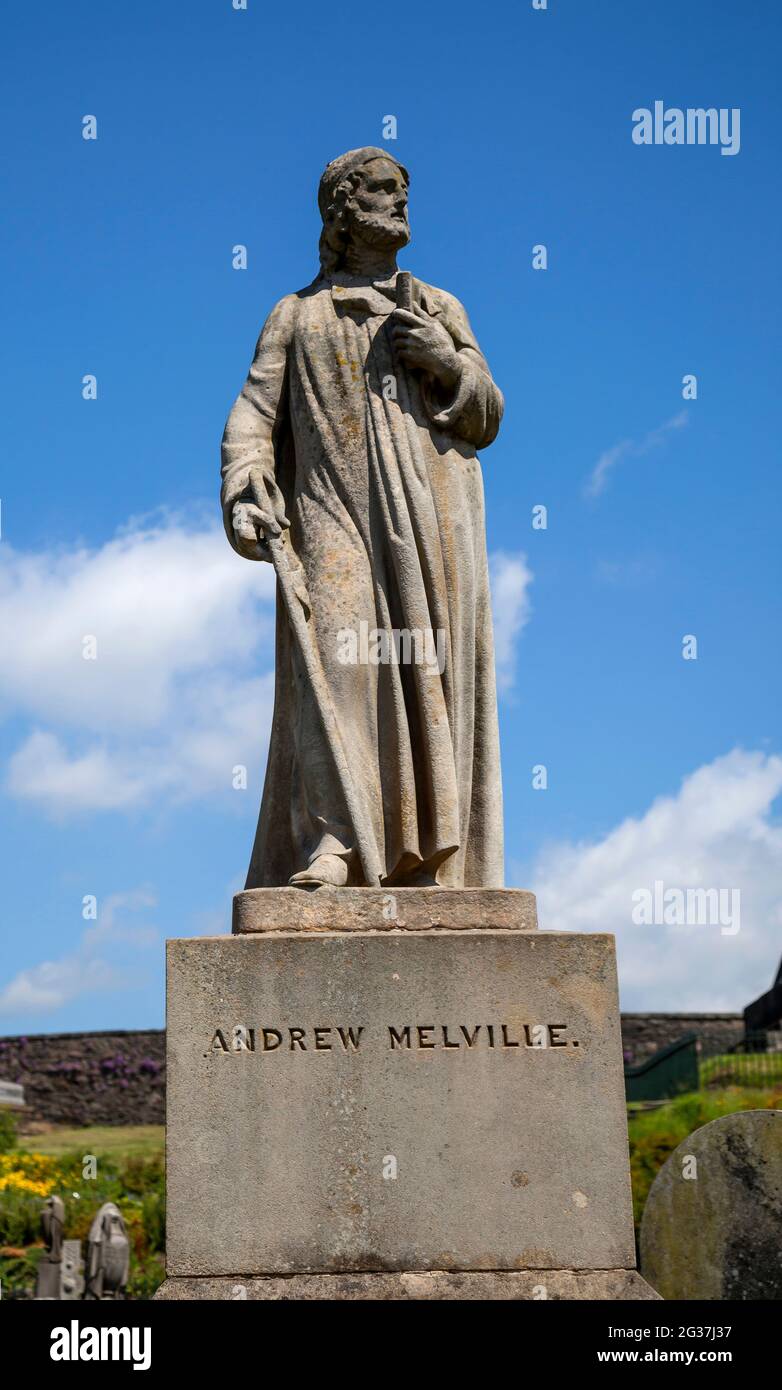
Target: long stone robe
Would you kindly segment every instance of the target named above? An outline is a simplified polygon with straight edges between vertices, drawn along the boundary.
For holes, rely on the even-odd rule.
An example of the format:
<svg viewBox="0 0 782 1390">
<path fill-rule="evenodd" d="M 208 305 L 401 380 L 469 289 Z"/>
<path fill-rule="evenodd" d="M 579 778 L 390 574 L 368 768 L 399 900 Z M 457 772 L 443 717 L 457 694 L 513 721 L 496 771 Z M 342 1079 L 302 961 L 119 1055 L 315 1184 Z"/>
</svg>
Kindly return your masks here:
<svg viewBox="0 0 782 1390">
<path fill-rule="evenodd" d="M 352 883 L 403 883 L 430 878 L 447 887 L 503 885 L 502 804 L 493 643 L 481 469 L 475 451 L 493 442 L 504 406 L 459 301 L 442 291 L 414 280 L 414 301 L 446 327 L 458 352 L 462 375 L 449 400 L 434 379 L 394 360 L 387 320 L 395 305 L 395 279 L 373 285 L 338 273 L 278 302 L 264 326 L 249 374 L 226 424 L 222 454 L 224 520 L 230 541 L 233 503 L 250 498 L 249 468 L 274 476 L 286 499 L 291 526 L 284 543 L 318 677 L 334 722 L 323 721 L 298 636 L 278 593 L 275 701 L 265 785 L 247 887 L 282 886 L 321 852 L 348 857 Z M 359 655 L 378 650 L 374 633 L 407 630 L 443 643 L 443 674 L 424 662 L 345 661 L 345 632 L 359 634 Z"/>
</svg>

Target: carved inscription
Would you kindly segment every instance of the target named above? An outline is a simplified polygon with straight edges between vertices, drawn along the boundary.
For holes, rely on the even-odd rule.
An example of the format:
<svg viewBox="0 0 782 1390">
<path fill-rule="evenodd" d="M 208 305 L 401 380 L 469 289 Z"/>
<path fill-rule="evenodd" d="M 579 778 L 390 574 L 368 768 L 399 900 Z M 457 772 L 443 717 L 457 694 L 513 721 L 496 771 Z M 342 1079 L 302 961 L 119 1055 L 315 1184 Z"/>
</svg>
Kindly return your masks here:
<svg viewBox="0 0 782 1390">
<path fill-rule="evenodd" d="M 567 1037 L 568 1025 L 563 1022 L 517 1022 L 507 1023 L 390 1024 L 371 1029 L 363 1025 L 253 1026 L 241 1024 L 215 1028 L 204 1055 L 249 1053 L 268 1054 L 287 1052 L 296 1054 L 321 1052 L 352 1053 L 379 1047 L 393 1052 L 470 1051 L 493 1051 L 579 1048 L 580 1040 Z"/>
</svg>

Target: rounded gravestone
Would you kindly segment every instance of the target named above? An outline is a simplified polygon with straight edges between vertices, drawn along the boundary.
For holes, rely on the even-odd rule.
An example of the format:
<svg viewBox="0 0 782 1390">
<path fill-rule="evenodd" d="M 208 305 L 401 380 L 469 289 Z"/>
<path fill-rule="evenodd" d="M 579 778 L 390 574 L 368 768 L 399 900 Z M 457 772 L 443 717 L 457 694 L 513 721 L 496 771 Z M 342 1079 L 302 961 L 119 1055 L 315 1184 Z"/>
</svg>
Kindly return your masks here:
<svg viewBox="0 0 782 1390">
<path fill-rule="evenodd" d="M 782 1300 L 782 1110 L 757 1110 L 734 1113 L 713 1121 L 691 1134 L 669 1157 L 651 1187 L 641 1226 L 641 1274 L 665 1299 L 750 1300 Z"/>
</svg>

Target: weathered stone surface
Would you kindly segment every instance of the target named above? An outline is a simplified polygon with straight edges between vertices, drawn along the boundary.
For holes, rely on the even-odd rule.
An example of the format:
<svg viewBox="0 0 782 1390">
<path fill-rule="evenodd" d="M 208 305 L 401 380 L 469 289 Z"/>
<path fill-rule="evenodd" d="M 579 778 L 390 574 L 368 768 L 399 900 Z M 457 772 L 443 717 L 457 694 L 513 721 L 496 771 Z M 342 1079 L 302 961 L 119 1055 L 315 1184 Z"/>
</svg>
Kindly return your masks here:
<svg viewBox="0 0 782 1390">
<path fill-rule="evenodd" d="M 81 1301 L 84 1291 L 84 1270 L 81 1252 L 81 1241 L 77 1239 L 65 1239 L 62 1244 L 62 1255 L 60 1289 L 59 1297 L 65 1301 Z"/>
<path fill-rule="evenodd" d="M 742 1111 L 717 1119 L 691 1134 L 670 1156 L 654 1181 L 646 1204 L 641 1229 L 641 1269 L 645 1278 L 665 1299 L 782 1300 L 782 1111 Z"/>
<path fill-rule="evenodd" d="M 613 937 L 489 930 L 305 935 L 291 933 L 168 941 L 168 1270 L 169 1276 L 389 1270 L 627 1269 L 635 1263 Z"/>
<path fill-rule="evenodd" d="M 463 930 L 482 928 L 521 930 L 537 930 L 536 897 L 530 892 L 506 889 L 474 889 L 404 888 L 390 889 L 346 888 L 336 889 L 323 886 L 312 890 L 298 888 L 246 890 L 234 896 L 233 931 L 238 934 L 268 931 L 414 931 L 436 929 Z"/>
<path fill-rule="evenodd" d="M 310 285 L 279 300 L 263 327 L 249 373 L 227 421 L 222 444 L 222 507 L 226 533 L 234 549 L 246 559 L 272 561 L 277 580 L 276 692 L 264 793 L 246 887 L 276 887 L 284 884 L 502 886 L 503 824 L 494 654 L 481 468 L 476 452 L 493 443 L 504 403 L 458 299 L 396 267 L 396 254 L 409 240 L 407 209 L 409 175 L 386 147 L 350 150 L 327 166 L 319 185 L 321 271 Z"/>
<path fill-rule="evenodd" d="M 45 1200 L 40 1215 L 40 1225 L 46 1251 L 38 1263 L 37 1269 L 35 1299 L 40 1300 L 59 1299 L 61 1295 L 62 1249 L 65 1208 L 62 1199 L 54 1193 Z"/>
<path fill-rule="evenodd" d="M 123 1216 L 116 1204 L 112 1202 L 105 1202 L 94 1217 L 88 1236 L 86 1271 L 86 1300 L 116 1300 L 123 1299 L 129 1273 L 130 1244 Z"/>
<path fill-rule="evenodd" d="M 430 1300 L 434 1301 L 561 1300 L 651 1300 L 660 1298 L 634 1269 L 584 1271 L 562 1270 L 497 1272 L 446 1272 L 442 1271 L 275 1276 L 252 1279 L 168 1278 L 154 1297 L 163 1300 L 346 1300 L 367 1301 Z"/>
<path fill-rule="evenodd" d="M 91 1033 L 0 1038 L 0 1059 L 5 1057 L 13 1074 L 24 1063 L 25 1096 L 31 1122 L 44 1121 L 81 1126 L 89 1123 L 162 1124 L 165 1118 L 165 1031 L 161 1029 L 113 1034 Z M 620 1017 L 625 1056 L 636 1057 L 636 1041 L 640 1030 L 643 1034 L 643 1044 L 637 1050 L 638 1061 L 691 1029 L 698 1030 L 702 1015 L 642 1015 L 624 1012 Z M 69 1068 L 75 1067 L 74 1057 L 91 1058 L 96 1044 L 100 1045 L 111 1070 L 93 1058 L 88 1069 L 66 1072 L 59 1062 L 64 1061 Z M 733 1015 L 714 1015 L 715 1029 L 724 1023 L 724 1035 L 735 1041 L 742 1031 L 741 1016 L 736 1016 L 737 1025 L 731 1034 Z M 28 1117 L 23 1114 L 20 1121 L 24 1132 Z M 115 1060 L 119 1051 L 125 1059 L 118 1065 Z"/>
</svg>

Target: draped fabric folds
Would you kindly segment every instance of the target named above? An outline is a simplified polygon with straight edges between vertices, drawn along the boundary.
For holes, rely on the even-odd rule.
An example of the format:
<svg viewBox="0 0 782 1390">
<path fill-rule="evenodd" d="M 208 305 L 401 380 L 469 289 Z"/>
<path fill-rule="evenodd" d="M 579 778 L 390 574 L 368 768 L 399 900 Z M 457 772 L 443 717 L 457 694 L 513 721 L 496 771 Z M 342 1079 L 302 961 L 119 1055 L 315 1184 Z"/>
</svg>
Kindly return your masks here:
<svg viewBox="0 0 782 1390">
<path fill-rule="evenodd" d="M 319 853 L 338 853 L 349 859 L 351 883 L 401 883 L 430 878 L 445 886 L 500 886 L 503 881 L 502 809 L 493 647 L 481 470 L 475 451 L 491 443 L 499 427 L 503 404 L 459 302 L 444 292 L 414 280 L 415 302 L 446 327 L 458 352 L 462 375 L 449 400 L 433 380 L 394 361 L 387 320 L 395 305 L 395 280 L 368 284 L 337 273 L 278 303 L 264 327 L 245 386 L 231 412 L 223 438 L 223 510 L 230 541 L 233 503 L 250 497 L 249 470 L 259 469 L 282 488 L 291 524 L 285 543 L 319 673 L 348 762 L 352 791 L 350 811 L 330 732 L 320 717 L 298 640 L 278 595 L 275 704 L 265 785 L 247 887 L 283 885 Z"/>
</svg>

